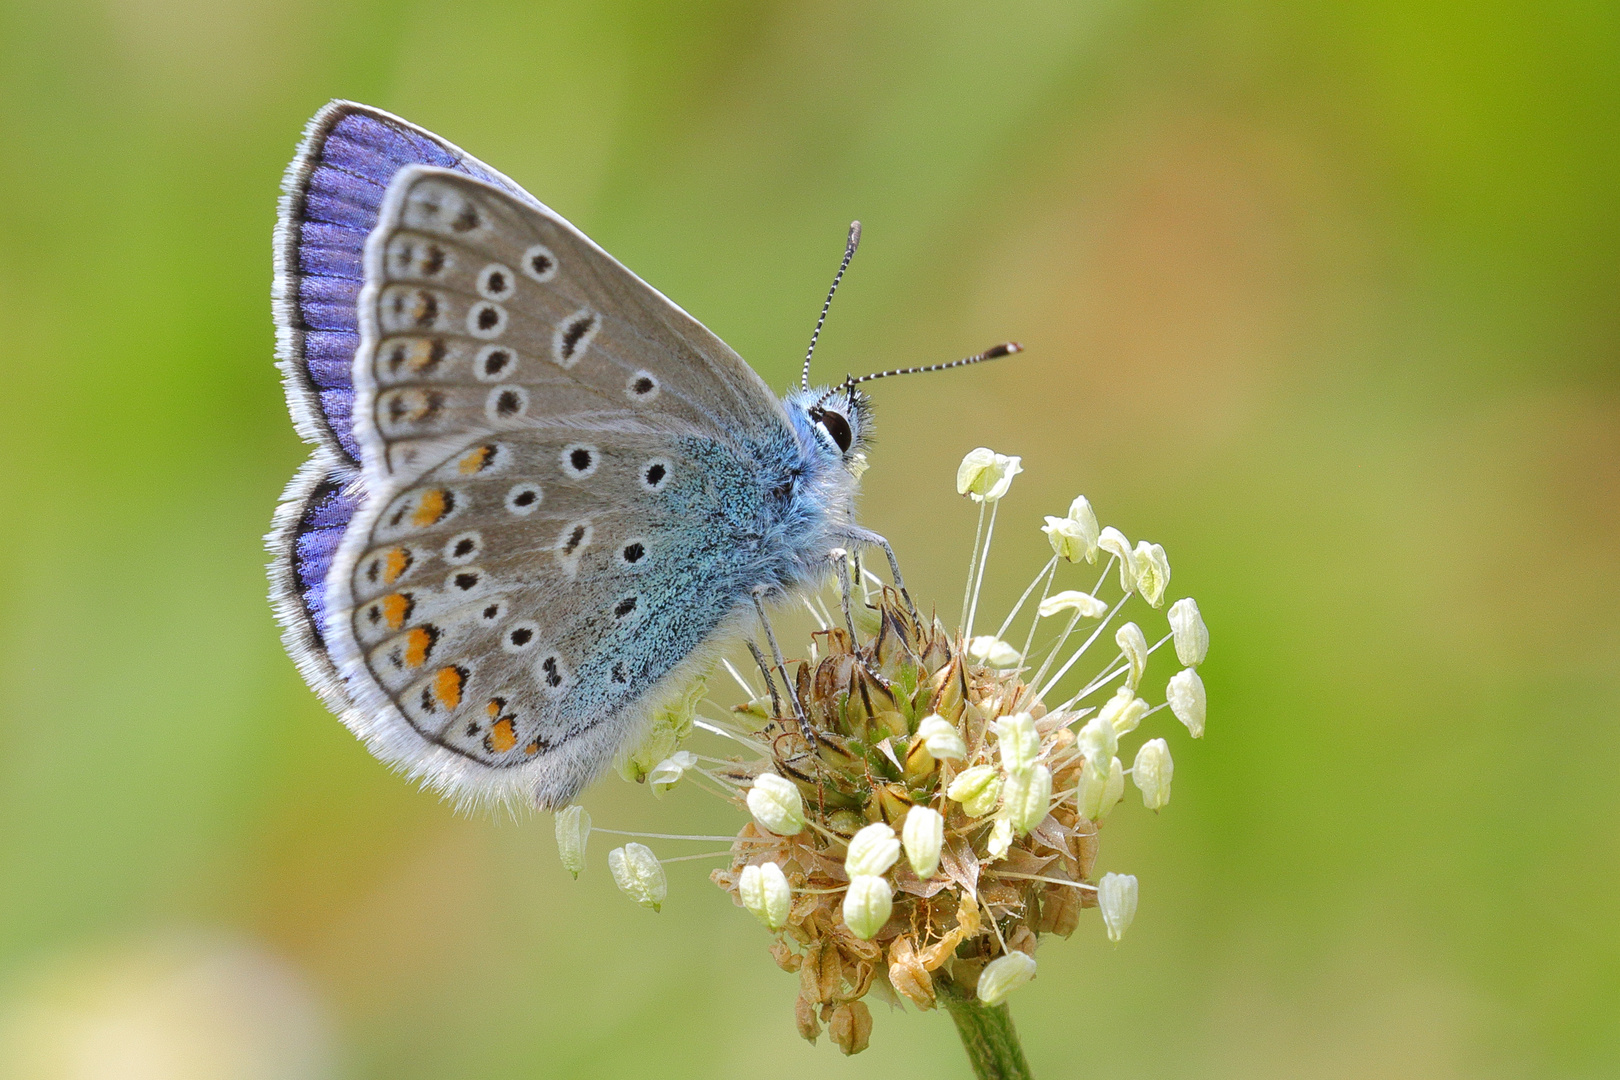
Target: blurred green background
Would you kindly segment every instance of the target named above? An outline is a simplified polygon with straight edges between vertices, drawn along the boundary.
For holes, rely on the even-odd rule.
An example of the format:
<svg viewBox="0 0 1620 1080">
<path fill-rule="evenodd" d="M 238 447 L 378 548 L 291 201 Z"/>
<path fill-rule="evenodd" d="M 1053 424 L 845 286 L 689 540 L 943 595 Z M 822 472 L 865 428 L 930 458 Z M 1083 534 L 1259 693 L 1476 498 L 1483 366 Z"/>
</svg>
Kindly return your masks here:
<svg viewBox="0 0 1620 1080">
<path fill-rule="evenodd" d="M 9 0 L 0 6 L 0 356 L 13 413 L 1 424 L 0 1075 L 27 1079 L 968 1075 L 945 1017 L 878 1010 L 872 1049 L 851 1060 L 793 1034 L 794 979 L 770 964 L 766 934 L 706 882 L 707 863 L 677 864 L 661 916 L 634 907 L 611 887 L 601 841 L 577 884 L 556 863 L 549 819 L 466 818 L 387 772 L 316 702 L 281 651 L 266 602 L 261 539 L 282 484 L 302 458 L 271 362 L 270 241 L 278 179 L 307 116 L 334 95 L 372 102 L 434 129 L 523 183 L 728 340 L 777 387 L 791 379 L 851 217 L 867 232 L 818 354 L 822 376 L 949 359 L 1014 336 L 1029 352 L 991 367 L 875 385 L 880 441 L 866 480 L 865 521 L 896 542 L 915 592 L 954 614 L 974 519 L 951 483 L 960 454 L 980 443 L 1025 459 L 1006 504 L 985 606 L 998 612 L 1046 556 L 1038 521 L 1084 491 L 1108 523 L 1167 546 L 1177 595 L 1196 594 L 1211 628 L 1209 736 L 1163 724 L 1178 763 L 1174 802 L 1155 819 L 1132 795 L 1105 828 L 1100 868 L 1138 874 L 1142 908 L 1123 944 L 1109 946 L 1096 919 L 1042 950 L 1040 978 L 1012 1000 L 1038 1076 L 1602 1078 L 1620 1073 L 1619 620 L 1620 14 L 1612 4 L 1394 2 L 630 3 Z M 612 777 L 586 796 L 599 825 L 728 830 L 735 816 L 686 789 L 660 802 Z"/>
</svg>

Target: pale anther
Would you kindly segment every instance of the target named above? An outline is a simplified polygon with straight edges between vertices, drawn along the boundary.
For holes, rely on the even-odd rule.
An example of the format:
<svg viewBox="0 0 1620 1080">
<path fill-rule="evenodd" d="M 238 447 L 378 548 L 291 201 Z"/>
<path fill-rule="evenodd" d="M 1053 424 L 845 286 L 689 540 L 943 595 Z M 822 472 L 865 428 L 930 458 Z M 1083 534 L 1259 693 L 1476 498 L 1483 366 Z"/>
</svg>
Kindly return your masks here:
<svg viewBox="0 0 1620 1080">
<path fill-rule="evenodd" d="M 1169 680 L 1166 691 L 1167 700 L 1172 712 L 1188 729 L 1193 738 L 1201 738 L 1205 730 L 1206 708 L 1206 695 L 1204 685 L 1196 670 L 1189 667 L 1179 672 Z"/>
<path fill-rule="evenodd" d="M 1128 622 L 1118 628 L 1115 635 L 1115 641 L 1129 663 L 1129 671 L 1126 681 L 1126 686 L 1134 691 L 1142 679 L 1148 659 L 1148 646 L 1144 633 L 1135 622 Z"/>
<path fill-rule="evenodd" d="M 1167 804 L 1170 798 L 1173 763 L 1166 741 L 1160 737 L 1144 743 L 1138 751 L 1133 764 L 1132 773 L 1133 780 L 1142 793 L 1144 805 L 1150 810 L 1158 810 Z"/>
<path fill-rule="evenodd" d="M 1025 771 L 1034 765 L 1040 750 L 1040 741 L 1032 714 L 1021 712 L 994 721 L 999 753 L 1003 769 L 1010 774 Z"/>
<path fill-rule="evenodd" d="M 1209 636 L 1196 602 L 1193 598 L 1188 597 L 1176 601 L 1168 610 L 1168 619 L 1172 630 L 1174 645 L 1179 660 L 1186 667 L 1195 667 L 1202 663 L 1207 655 Z"/>
<path fill-rule="evenodd" d="M 967 496 L 979 502 L 997 502 L 1007 493 L 1013 477 L 1021 471 L 1021 457 L 998 454 L 986 448 L 981 447 L 969 452 L 964 458 L 957 473 L 957 489 L 959 494 Z"/>
<path fill-rule="evenodd" d="M 892 912 L 893 894 L 891 885 L 884 877 L 873 875 L 860 875 L 851 878 L 842 908 L 844 921 L 854 935 L 862 940 L 871 940 L 884 926 Z"/>
<path fill-rule="evenodd" d="M 965 770 L 953 779 L 947 790 L 947 796 L 962 805 L 964 812 L 970 817 L 981 817 L 995 808 L 1000 789 L 1000 778 L 996 769 L 987 765 L 980 765 Z"/>
<path fill-rule="evenodd" d="M 885 823 L 877 822 L 860 829 L 849 842 L 845 862 L 845 870 L 852 878 L 863 875 L 883 875 L 898 861 L 901 845 L 892 828 Z"/>
<path fill-rule="evenodd" d="M 795 835 L 806 826 L 802 798 L 796 785 L 776 773 L 765 773 L 755 779 L 746 796 L 747 804 L 757 823 L 772 833 L 783 836 Z"/>
<path fill-rule="evenodd" d="M 644 845 L 633 842 L 609 852 L 609 868 L 617 886 L 639 904 L 658 912 L 667 896 L 667 881 L 663 868 L 652 851 Z"/>
<path fill-rule="evenodd" d="M 1136 565 L 1136 583 L 1139 593 L 1155 608 L 1162 606 L 1164 593 L 1169 582 L 1171 572 L 1166 553 L 1162 546 L 1139 540 L 1133 552 Z"/>
<path fill-rule="evenodd" d="M 930 807 L 914 806 L 908 811 L 902 827 L 902 840 L 908 861 L 918 877 L 925 880 L 933 875 L 937 869 L 943 845 L 944 817 Z"/>
<path fill-rule="evenodd" d="M 1133 920 L 1136 911 L 1138 898 L 1138 883 L 1135 876 L 1110 873 L 1103 876 L 1098 885 L 1098 903 L 1110 940 L 1118 942 Z"/>
<path fill-rule="evenodd" d="M 786 925 L 791 905 L 791 889 L 780 867 L 774 862 L 767 862 L 761 865 L 750 865 L 743 868 L 738 880 L 738 890 L 744 907 L 770 929 L 779 931 Z"/>
<path fill-rule="evenodd" d="M 1051 595 L 1041 602 L 1038 609 L 1041 617 L 1046 618 L 1064 611 L 1074 611 L 1086 618 L 1101 618 L 1108 613 L 1109 608 L 1106 603 L 1088 593 L 1072 590 L 1068 590 Z"/>
<path fill-rule="evenodd" d="M 1127 538 L 1116 529 L 1110 526 L 1102 529 L 1099 535 L 1098 545 L 1101 549 L 1118 558 L 1120 565 L 1120 582 L 1122 590 L 1128 594 L 1135 590 L 1137 573 L 1135 563 L 1135 556 Z"/>
<path fill-rule="evenodd" d="M 1012 991 L 1026 984 L 1034 977 L 1037 964 L 1034 958 L 1025 953 L 1014 950 L 992 960 L 981 972 L 977 983 L 976 996 L 981 1003 L 990 1006 L 1000 1005 Z"/>
<path fill-rule="evenodd" d="M 587 842 L 591 827 L 591 816 L 581 805 L 573 804 L 558 812 L 555 817 L 555 832 L 560 858 L 564 866 L 576 879 L 585 867 L 585 855 Z"/>
<path fill-rule="evenodd" d="M 917 733 L 924 742 L 925 747 L 930 755 L 939 760 L 960 760 L 965 758 L 967 752 L 965 744 L 957 728 L 937 714 L 928 716 L 920 722 Z"/>
</svg>

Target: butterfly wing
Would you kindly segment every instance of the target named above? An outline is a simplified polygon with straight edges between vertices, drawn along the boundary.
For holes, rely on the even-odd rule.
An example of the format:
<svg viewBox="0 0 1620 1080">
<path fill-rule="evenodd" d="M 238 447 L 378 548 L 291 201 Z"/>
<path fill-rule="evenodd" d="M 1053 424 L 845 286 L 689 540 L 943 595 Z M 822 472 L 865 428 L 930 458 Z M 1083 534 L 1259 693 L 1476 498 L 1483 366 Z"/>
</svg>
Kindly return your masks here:
<svg viewBox="0 0 1620 1080">
<path fill-rule="evenodd" d="M 748 593 L 748 560 L 733 557 L 757 532 L 758 504 L 746 495 L 759 470 L 731 442 L 714 438 L 542 426 L 485 435 L 436 462 L 397 491 L 368 505 L 351 525 L 330 581 L 327 638 L 358 706 L 345 717 L 380 757 L 468 800 L 537 797 L 542 806 L 562 806 L 601 769 L 665 695 L 682 689 Z"/>
<path fill-rule="evenodd" d="M 388 184 L 402 167 L 423 163 L 477 176 L 525 200 L 534 201 L 517 184 L 443 139 L 384 111 L 347 101 L 332 101 L 312 118 L 283 179 L 274 244 L 273 313 L 277 336 L 277 357 L 293 419 L 302 437 L 327 453 L 336 465 L 358 467 L 360 454 L 352 423 L 354 358 L 360 342 L 357 302 L 364 278 L 364 244 L 377 223 Z"/>
<path fill-rule="evenodd" d="M 471 432 L 541 425 L 632 431 L 706 431 L 743 440 L 788 425 L 782 406 L 756 373 L 718 338 L 548 209 L 514 197 L 493 184 L 443 169 L 415 165 L 400 172 L 391 186 L 366 252 L 366 287 L 359 301 L 362 341 L 355 368 L 355 427 L 369 481 L 380 484 L 408 475 Z"/>
<path fill-rule="evenodd" d="M 354 418 L 367 498 L 344 532 L 325 584 L 323 634 L 350 701 L 343 718 L 381 758 L 467 801 L 536 796 L 542 805 L 561 805 L 603 767 L 665 697 L 680 690 L 742 607 L 757 570 L 744 555 L 758 541 L 771 479 L 760 461 L 794 439 L 779 401 L 745 363 L 713 335 L 552 213 L 495 185 L 439 168 L 409 166 L 392 180 L 367 245 L 358 309 L 361 340 L 354 364 Z"/>
<path fill-rule="evenodd" d="M 323 633 L 325 581 L 344 530 L 365 497 L 359 473 L 360 451 L 353 424 L 354 360 L 360 341 L 358 298 L 362 285 L 365 242 L 376 225 L 389 181 L 409 164 L 432 164 L 482 178 L 524 199 L 533 201 L 518 185 L 446 141 L 391 114 L 353 102 L 332 101 L 310 121 L 283 182 L 274 241 L 273 312 L 277 336 L 277 358 L 295 427 L 316 449 L 285 490 L 269 536 L 271 601 L 284 630 L 284 643 L 307 680 L 336 712 L 350 707 L 347 692 L 327 653 Z"/>
</svg>

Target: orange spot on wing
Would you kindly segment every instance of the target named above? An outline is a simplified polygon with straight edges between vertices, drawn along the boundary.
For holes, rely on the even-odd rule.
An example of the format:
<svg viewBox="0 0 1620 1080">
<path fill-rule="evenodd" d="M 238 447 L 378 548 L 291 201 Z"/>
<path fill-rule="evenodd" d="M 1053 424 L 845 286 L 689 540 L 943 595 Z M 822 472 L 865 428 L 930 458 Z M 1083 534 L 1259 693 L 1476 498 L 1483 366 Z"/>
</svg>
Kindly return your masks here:
<svg viewBox="0 0 1620 1080">
<path fill-rule="evenodd" d="M 538 753 L 540 746 L 538 739 L 524 747 L 524 754 L 528 756 L 533 756 Z"/>
<path fill-rule="evenodd" d="M 438 637 L 430 628 L 418 626 L 407 632 L 404 658 L 407 666 L 415 668 L 423 665 Z"/>
<path fill-rule="evenodd" d="M 448 511 L 449 505 L 446 492 L 440 489 L 431 489 L 423 494 L 412 517 L 413 523 L 419 527 L 428 527 L 442 519 Z"/>
<path fill-rule="evenodd" d="M 404 574 L 411 564 L 412 558 L 408 550 L 401 547 L 395 547 L 387 552 L 384 557 L 384 579 L 386 583 L 391 584 Z"/>
<path fill-rule="evenodd" d="M 459 472 L 464 475 L 472 475 L 487 467 L 494 454 L 494 450 L 492 446 L 485 445 L 477 448 L 466 455 L 459 463 Z"/>
<path fill-rule="evenodd" d="M 434 697 L 448 710 L 455 710 L 459 705 L 466 675 L 462 669 L 452 666 L 448 666 L 440 669 L 434 678 L 433 689 Z"/>
<path fill-rule="evenodd" d="M 499 716 L 505 706 L 505 700 L 501 698 L 492 698 L 487 704 L 486 709 L 488 716 L 493 720 Z"/>
<path fill-rule="evenodd" d="M 493 725 L 486 740 L 490 748 L 497 753 L 504 753 L 511 750 L 515 746 L 517 741 L 514 722 L 510 717 L 499 721 Z"/>
<path fill-rule="evenodd" d="M 384 598 L 381 602 L 382 613 L 389 629 L 396 630 L 400 628 L 409 614 L 412 606 L 410 598 L 403 594 L 393 594 Z"/>
</svg>

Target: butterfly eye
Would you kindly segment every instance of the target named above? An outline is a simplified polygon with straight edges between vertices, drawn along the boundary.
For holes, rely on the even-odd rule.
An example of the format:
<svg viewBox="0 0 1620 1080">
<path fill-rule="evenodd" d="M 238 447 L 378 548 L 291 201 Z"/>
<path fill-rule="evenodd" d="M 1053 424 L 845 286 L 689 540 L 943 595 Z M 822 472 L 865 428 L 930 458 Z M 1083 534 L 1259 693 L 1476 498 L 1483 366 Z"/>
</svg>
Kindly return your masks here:
<svg viewBox="0 0 1620 1080">
<path fill-rule="evenodd" d="M 817 408 L 810 412 L 810 418 L 824 429 L 843 453 L 847 453 L 853 441 L 853 433 L 846 418 L 838 412 Z"/>
</svg>

